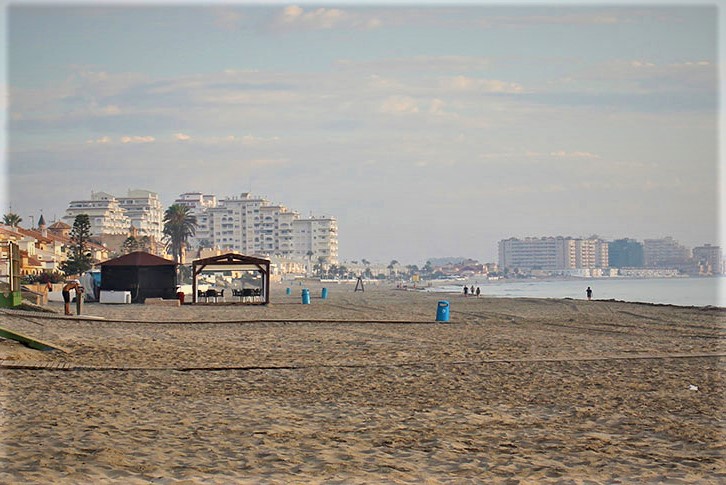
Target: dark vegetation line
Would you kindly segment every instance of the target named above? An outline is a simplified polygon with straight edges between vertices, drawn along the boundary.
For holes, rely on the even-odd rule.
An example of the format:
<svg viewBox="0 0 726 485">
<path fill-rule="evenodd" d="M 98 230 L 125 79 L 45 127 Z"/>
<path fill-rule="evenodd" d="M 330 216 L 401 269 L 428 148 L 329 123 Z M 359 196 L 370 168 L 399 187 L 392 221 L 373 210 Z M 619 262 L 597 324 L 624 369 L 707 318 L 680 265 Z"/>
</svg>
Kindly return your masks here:
<svg viewBox="0 0 726 485">
<path fill-rule="evenodd" d="M 636 360 L 703 359 L 721 359 L 726 357 L 726 353 L 710 353 L 706 354 L 688 354 L 620 356 L 558 358 L 500 359 L 469 361 L 431 362 L 413 362 L 382 364 L 328 364 L 273 366 L 206 366 L 150 367 L 74 365 L 66 363 L 36 364 L 19 363 L 15 365 L 9 362 L 0 362 L 0 370 L 35 370 L 77 372 L 85 371 L 98 372 L 120 371 L 124 372 L 137 371 L 172 371 L 183 372 L 204 371 L 208 372 L 227 371 L 284 370 L 328 369 L 337 369 L 393 368 L 416 367 L 469 366 L 489 364 L 550 363 L 597 362 Z"/>
</svg>

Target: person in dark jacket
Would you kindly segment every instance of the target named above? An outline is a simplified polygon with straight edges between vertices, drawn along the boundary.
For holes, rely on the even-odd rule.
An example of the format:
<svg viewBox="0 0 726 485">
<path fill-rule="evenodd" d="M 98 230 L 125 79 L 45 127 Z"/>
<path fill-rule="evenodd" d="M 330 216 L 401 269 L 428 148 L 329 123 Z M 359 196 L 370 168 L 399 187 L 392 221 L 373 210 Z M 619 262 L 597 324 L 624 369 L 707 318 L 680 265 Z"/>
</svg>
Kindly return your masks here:
<svg viewBox="0 0 726 485">
<path fill-rule="evenodd" d="M 83 293 L 83 287 L 81 285 L 79 280 L 72 280 L 64 285 L 62 289 L 62 294 L 64 301 L 64 305 L 65 315 L 73 315 L 70 311 L 70 290 L 76 290 L 76 295 L 79 299 Z"/>
</svg>

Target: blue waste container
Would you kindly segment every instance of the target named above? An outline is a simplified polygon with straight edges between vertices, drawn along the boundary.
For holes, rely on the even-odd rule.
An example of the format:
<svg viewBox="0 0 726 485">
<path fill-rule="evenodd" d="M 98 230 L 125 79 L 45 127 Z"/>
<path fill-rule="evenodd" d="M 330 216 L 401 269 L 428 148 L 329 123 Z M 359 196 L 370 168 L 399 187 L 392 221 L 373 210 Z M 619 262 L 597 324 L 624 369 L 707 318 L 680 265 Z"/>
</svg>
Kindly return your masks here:
<svg viewBox="0 0 726 485">
<path fill-rule="evenodd" d="M 448 301 L 439 301 L 437 308 L 436 321 L 447 322 L 449 321 L 449 316 L 450 310 Z"/>
<path fill-rule="evenodd" d="M 302 292 L 302 304 L 310 304 L 310 296 L 309 289 L 303 289 Z"/>
<path fill-rule="evenodd" d="M 289 288 L 286 288 L 286 294 L 289 295 L 291 294 L 291 288 L 287 287 Z"/>
<path fill-rule="evenodd" d="M 326 288 L 322 288 L 321 297 L 323 299 L 327 299 L 328 291 L 328 289 Z"/>
</svg>

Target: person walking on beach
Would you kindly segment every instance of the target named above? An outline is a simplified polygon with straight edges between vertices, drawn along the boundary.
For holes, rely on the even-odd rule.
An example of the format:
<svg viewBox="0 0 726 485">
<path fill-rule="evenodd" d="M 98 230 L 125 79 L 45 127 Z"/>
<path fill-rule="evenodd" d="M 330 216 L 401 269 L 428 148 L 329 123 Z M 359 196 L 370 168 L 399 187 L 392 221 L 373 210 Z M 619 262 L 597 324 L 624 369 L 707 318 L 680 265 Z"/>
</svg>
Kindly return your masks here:
<svg viewBox="0 0 726 485">
<path fill-rule="evenodd" d="M 480 295 L 480 289 L 478 286 L 476 289 L 476 297 L 479 297 Z"/>
<path fill-rule="evenodd" d="M 62 294 L 64 302 L 64 307 L 65 315 L 72 315 L 70 308 L 70 290 L 75 289 L 77 298 L 81 298 L 83 293 L 83 287 L 81 285 L 79 280 L 72 280 L 64 285 L 62 289 Z"/>
<path fill-rule="evenodd" d="M 592 289 L 588 286 L 586 290 L 587 299 L 590 300 L 592 299 Z"/>
<path fill-rule="evenodd" d="M 466 297 L 468 293 L 468 286 L 464 285 L 463 290 L 465 298 Z"/>
</svg>

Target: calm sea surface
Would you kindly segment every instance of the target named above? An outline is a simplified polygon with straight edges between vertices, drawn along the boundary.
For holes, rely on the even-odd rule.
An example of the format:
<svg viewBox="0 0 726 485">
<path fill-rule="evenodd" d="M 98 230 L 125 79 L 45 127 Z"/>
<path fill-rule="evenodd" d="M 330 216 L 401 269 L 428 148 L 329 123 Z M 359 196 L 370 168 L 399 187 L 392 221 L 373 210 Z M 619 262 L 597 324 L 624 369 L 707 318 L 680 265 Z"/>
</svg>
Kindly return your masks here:
<svg viewBox="0 0 726 485">
<path fill-rule="evenodd" d="M 726 307 L 726 277 L 705 277 L 703 278 L 659 278 L 647 279 L 621 278 L 570 280 L 534 280 L 518 281 L 504 280 L 491 282 L 473 279 L 456 283 L 448 282 L 429 288 L 429 291 L 449 293 L 462 293 L 464 284 L 479 286 L 483 296 L 508 297 L 562 298 L 586 299 L 585 290 L 589 285 L 593 291 L 593 299 L 611 299 L 627 301 L 669 304 L 687 306 L 717 306 Z"/>
</svg>

